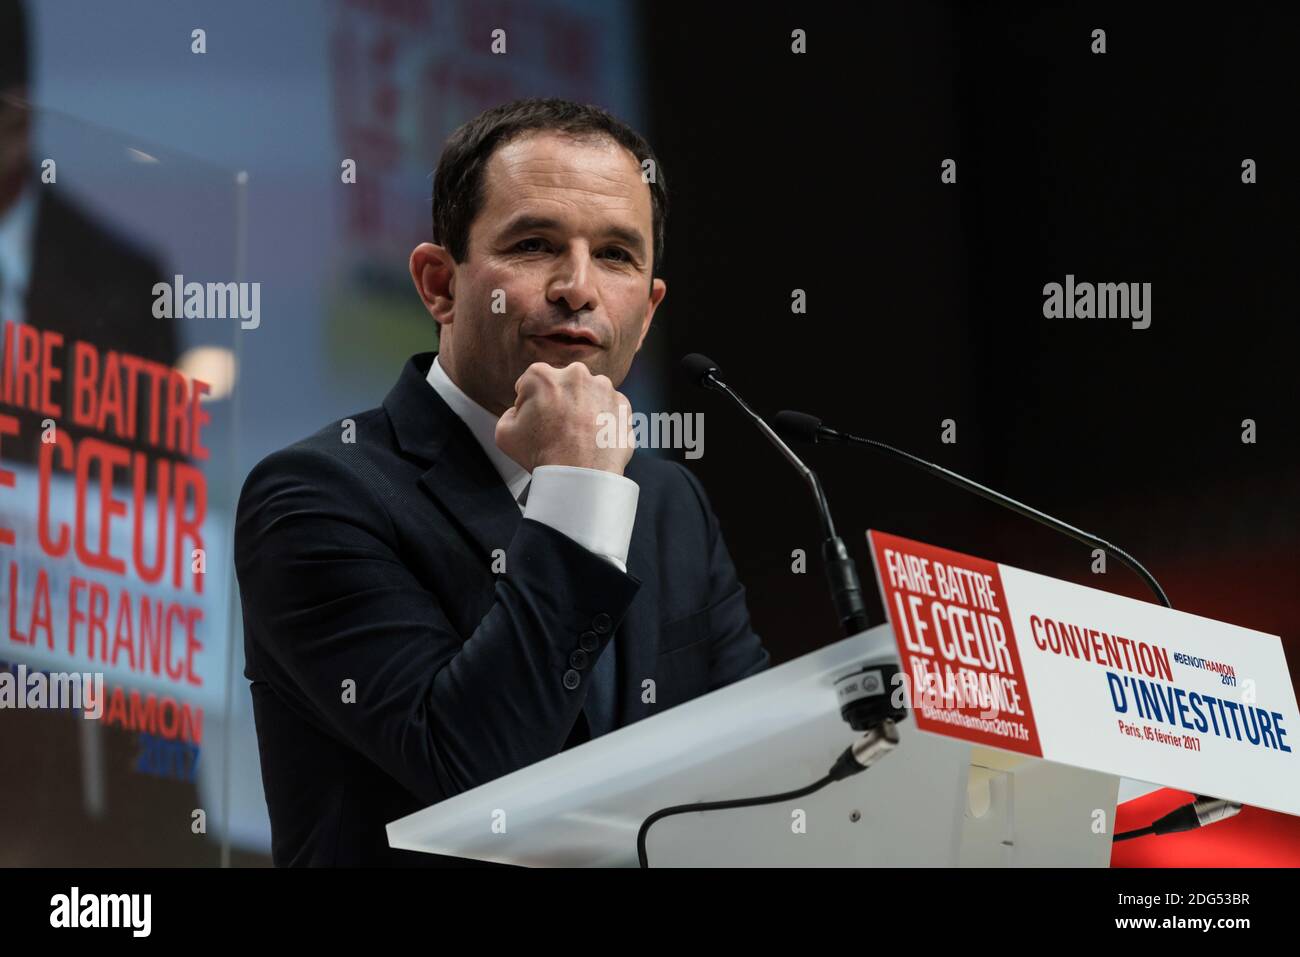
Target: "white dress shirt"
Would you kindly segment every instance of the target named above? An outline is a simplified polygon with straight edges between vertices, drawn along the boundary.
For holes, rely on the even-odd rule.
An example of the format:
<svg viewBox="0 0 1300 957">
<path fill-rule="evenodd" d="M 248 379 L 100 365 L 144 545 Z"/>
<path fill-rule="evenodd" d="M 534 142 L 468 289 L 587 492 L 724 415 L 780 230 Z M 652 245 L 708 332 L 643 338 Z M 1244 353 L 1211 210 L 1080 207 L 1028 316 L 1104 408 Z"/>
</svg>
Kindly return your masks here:
<svg viewBox="0 0 1300 957">
<path fill-rule="evenodd" d="M 435 356 L 427 377 L 428 382 L 470 430 L 491 461 L 517 503 L 527 487 L 528 495 L 522 516 L 549 526 L 596 554 L 606 558 L 626 573 L 627 558 L 639 494 L 639 485 L 624 476 L 601 470 L 559 465 L 538 466 L 531 474 L 502 451 L 495 443 L 495 430 L 499 418 L 473 401 L 451 380 Z"/>
</svg>

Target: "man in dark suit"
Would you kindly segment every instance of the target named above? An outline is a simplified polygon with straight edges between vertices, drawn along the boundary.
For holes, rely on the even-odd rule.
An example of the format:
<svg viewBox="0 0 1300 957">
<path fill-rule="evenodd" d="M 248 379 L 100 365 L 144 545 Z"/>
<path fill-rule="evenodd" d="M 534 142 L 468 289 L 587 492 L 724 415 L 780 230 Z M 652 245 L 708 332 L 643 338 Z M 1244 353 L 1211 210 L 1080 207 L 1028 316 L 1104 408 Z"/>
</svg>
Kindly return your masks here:
<svg viewBox="0 0 1300 957">
<path fill-rule="evenodd" d="M 683 466 L 632 450 L 621 384 L 667 288 L 653 272 L 662 262 L 666 191 L 651 150 L 640 136 L 603 111 L 556 100 L 528 100 L 487 111 L 452 135 L 434 181 L 434 239 L 411 253 L 411 278 L 440 331 L 439 352 L 413 356 L 380 407 L 343 420 L 261 461 L 244 482 L 234 542 L 244 615 L 246 652 L 276 864 L 438 864 L 448 860 L 389 849 L 385 823 L 762 670 L 770 659 L 750 625 L 742 588 L 702 487 Z"/>
</svg>

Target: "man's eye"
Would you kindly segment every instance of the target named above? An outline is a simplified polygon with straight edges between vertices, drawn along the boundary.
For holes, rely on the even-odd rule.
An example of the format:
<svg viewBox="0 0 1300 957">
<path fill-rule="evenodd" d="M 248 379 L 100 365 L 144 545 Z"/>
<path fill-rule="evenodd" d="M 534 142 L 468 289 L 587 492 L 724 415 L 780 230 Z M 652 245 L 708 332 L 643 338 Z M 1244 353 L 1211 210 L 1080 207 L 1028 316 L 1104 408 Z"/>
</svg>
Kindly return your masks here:
<svg viewBox="0 0 1300 957">
<path fill-rule="evenodd" d="M 546 244 L 541 238 L 530 238 L 522 240 L 516 244 L 516 249 L 522 252 L 538 252 L 543 250 Z"/>
<path fill-rule="evenodd" d="M 605 250 L 605 254 L 613 254 L 618 261 L 629 262 L 631 261 L 631 256 L 626 250 L 617 247 Z"/>
</svg>

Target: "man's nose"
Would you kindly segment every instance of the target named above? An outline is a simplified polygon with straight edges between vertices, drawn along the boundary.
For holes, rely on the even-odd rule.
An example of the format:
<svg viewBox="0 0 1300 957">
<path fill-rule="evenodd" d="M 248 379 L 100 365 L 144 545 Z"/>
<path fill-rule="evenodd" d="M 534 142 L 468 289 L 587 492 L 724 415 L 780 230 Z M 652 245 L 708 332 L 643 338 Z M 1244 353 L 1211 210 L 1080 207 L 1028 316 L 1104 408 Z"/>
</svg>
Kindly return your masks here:
<svg viewBox="0 0 1300 957">
<path fill-rule="evenodd" d="M 598 305 L 598 294 L 594 284 L 589 251 L 584 244 L 573 244 L 566 255 L 558 260 L 557 270 L 548 287 L 548 299 L 553 302 L 564 301 L 571 311 L 575 312 L 593 309 Z"/>
</svg>

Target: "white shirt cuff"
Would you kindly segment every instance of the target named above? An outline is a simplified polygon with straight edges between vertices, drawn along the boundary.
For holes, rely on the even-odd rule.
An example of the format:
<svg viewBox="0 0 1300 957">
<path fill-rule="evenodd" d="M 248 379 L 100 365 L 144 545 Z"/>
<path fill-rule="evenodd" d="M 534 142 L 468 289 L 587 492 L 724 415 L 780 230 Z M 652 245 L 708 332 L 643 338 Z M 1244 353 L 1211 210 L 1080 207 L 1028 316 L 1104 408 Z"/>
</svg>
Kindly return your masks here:
<svg viewBox="0 0 1300 957">
<path fill-rule="evenodd" d="M 542 523 L 565 535 L 595 554 L 602 555 L 626 573 L 626 563 L 639 495 L 639 485 L 626 477 L 602 470 L 555 465 L 534 468 L 523 517 Z"/>
</svg>

